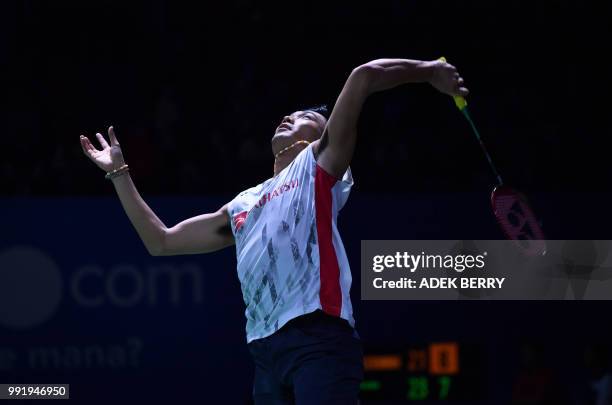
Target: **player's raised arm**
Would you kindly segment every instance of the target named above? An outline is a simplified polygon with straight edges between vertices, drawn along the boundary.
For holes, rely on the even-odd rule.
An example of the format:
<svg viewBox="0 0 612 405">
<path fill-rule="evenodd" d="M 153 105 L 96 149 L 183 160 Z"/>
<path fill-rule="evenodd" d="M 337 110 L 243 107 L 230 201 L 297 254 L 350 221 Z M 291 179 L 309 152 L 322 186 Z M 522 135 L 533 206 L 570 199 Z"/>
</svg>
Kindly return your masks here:
<svg viewBox="0 0 612 405">
<path fill-rule="evenodd" d="M 421 82 L 429 82 L 441 92 L 451 95 L 467 95 L 468 91 L 454 66 L 442 61 L 424 61 L 404 59 L 376 59 L 354 69 L 349 76 L 337 100 L 321 139 L 315 148 L 318 164 L 329 173 L 340 179 L 348 167 L 352 158 L 355 146 L 357 123 L 364 102 L 370 94 L 392 88 L 402 84 Z"/>
<path fill-rule="evenodd" d="M 102 134 L 96 134 L 101 150 L 97 149 L 86 136 L 81 135 L 80 142 L 84 153 L 99 167 L 108 173 L 112 173 L 111 179 L 125 211 L 144 244 L 150 254 L 155 256 L 204 253 L 214 251 L 235 244 L 231 229 L 226 205 L 213 213 L 200 215 L 181 222 L 171 228 L 167 228 L 140 196 L 127 170 L 119 143 L 111 126 L 108 131 L 110 146 Z"/>
</svg>

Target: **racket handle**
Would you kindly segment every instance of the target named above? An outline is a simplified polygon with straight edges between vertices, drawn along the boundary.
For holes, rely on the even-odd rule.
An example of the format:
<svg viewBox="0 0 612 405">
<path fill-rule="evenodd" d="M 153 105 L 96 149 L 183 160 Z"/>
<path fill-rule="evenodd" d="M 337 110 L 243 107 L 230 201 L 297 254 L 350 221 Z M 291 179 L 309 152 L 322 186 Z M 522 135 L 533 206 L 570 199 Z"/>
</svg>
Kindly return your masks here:
<svg viewBox="0 0 612 405">
<path fill-rule="evenodd" d="M 466 99 L 462 96 L 453 96 L 454 101 L 457 107 L 460 111 L 462 111 L 467 107 L 467 103 Z M 438 60 L 442 62 L 447 62 L 446 58 L 441 56 Z"/>
</svg>

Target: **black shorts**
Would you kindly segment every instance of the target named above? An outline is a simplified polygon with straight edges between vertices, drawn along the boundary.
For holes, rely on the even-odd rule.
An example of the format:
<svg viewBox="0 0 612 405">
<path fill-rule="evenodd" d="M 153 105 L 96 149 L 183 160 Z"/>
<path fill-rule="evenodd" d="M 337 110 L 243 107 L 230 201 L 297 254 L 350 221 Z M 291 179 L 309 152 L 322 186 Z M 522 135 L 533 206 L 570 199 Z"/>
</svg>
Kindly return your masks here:
<svg viewBox="0 0 612 405">
<path fill-rule="evenodd" d="M 255 340 L 248 344 L 249 350 L 255 362 L 255 374 L 253 392 L 255 405 L 295 404 L 299 405 L 314 404 L 320 405 L 329 404 L 347 404 L 354 405 L 358 403 L 359 386 L 363 378 L 363 353 L 360 339 L 357 333 L 346 320 L 326 314 L 319 310 L 312 313 L 298 317 L 290 321 L 272 335 L 265 338 Z"/>
</svg>

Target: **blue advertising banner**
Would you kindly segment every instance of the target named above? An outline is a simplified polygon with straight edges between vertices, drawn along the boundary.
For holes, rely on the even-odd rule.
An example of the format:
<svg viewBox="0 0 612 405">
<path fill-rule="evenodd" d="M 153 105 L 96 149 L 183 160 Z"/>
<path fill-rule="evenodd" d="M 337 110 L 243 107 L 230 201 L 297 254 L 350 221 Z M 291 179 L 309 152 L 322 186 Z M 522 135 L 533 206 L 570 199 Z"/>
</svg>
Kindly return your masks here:
<svg viewBox="0 0 612 405">
<path fill-rule="evenodd" d="M 233 247 L 205 255 L 150 257 L 116 198 L 69 197 L 65 198 L 7 198 L 0 200 L 3 229 L 0 239 L 0 382 L 4 384 L 70 384 L 70 398 L 77 403 L 202 403 L 251 404 L 253 365 L 246 346 L 244 309 Z M 604 333 L 596 327 L 597 311 L 589 311 L 586 303 L 580 308 L 547 304 L 455 302 L 361 301 L 359 264 L 362 240 L 495 239 L 501 236 L 490 210 L 487 194 L 389 195 L 361 195 L 355 192 L 339 216 L 339 226 L 353 271 L 352 297 L 358 329 L 367 355 L 392 347 L 401 353 L 409 348 L 437 347 L 435 342 L 456 342 L 465 364 L 476 363 L 480 368 L 465 378 L 458 375 L 454 381 L 467 381 L 480 374 L 496 373 L 500 380 L 478 385 L 493 391 L 474 393 L 471 387 L 462 389 L 473 398 L 508 395 L 512 368 L 495 366 L 516 357 L 517 326 L 535 336 L 553 337 L 561 352 L 564 340 Z M 557 196 L 545 196 L 532 202 L 543 215 L 544 229 L 557 238 L 605 238 L 608 219 L 596 220 L 598 210 L 585 211 L 579 222 L 566 221 L 568 209 L 580 206 L 579 197 L 560 205 Z M 195 215 L 216 210 L 231 197 L 144 198 L 168 227 Z M 434 374 L 438 398 L 461 398 L 459 387 L 448 387 L 448 381 Z M 364 398 L 379 398 L 372 390 L 378 386 L 370 381 L 364 389 Z"/>
</svg>

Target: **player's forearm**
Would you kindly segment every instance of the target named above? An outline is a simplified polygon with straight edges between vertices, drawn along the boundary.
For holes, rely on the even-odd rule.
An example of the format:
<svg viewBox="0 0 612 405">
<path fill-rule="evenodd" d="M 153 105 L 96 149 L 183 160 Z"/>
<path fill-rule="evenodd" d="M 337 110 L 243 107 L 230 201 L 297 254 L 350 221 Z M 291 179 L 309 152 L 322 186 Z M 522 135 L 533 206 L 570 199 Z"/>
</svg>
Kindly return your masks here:
<svg viewBox="0 0 612 405">
<path fill-rule="evenodd" d="M 136 188 L 128 172 L 127 174 L 112 179 L 113 184 L 125 211 L 130 220 L 150 254 L 155 255 L 160 254 L 163 249 L 164 235 L 167 228 L 164 224 L 155 214 L 142 198 Z"/>
<path fill-rule="evenodd" d="M 364 103 L 370 94 L 394 87 L 405 83 L 426 82 L 430 81 L 433 76 L 435 67 L 437 62 L 430 62 L 406 59 L 377 59 L 355 68 L 351 73 L 340 94 L 329 121 L 328 126 L 330 130 L 329 142 L 344 150 L 348 150 L 347 154 L 352 154 L 353 145 L 356 132 L 357 121 Z"/>
<path fill-rule="evenodd" d="M 378 59 L 369 62 L 357 68 L 366 70 L 368 94 L 370 94 L 388 89 L 404 84 L 411 83 L 428 82 L 432 79 L 437 62 L 406 59 Z"/>
</svg>

